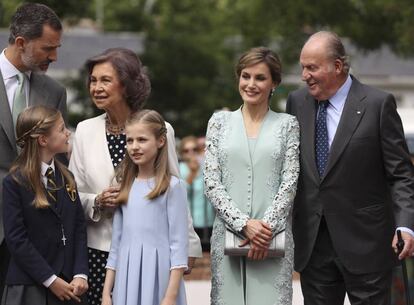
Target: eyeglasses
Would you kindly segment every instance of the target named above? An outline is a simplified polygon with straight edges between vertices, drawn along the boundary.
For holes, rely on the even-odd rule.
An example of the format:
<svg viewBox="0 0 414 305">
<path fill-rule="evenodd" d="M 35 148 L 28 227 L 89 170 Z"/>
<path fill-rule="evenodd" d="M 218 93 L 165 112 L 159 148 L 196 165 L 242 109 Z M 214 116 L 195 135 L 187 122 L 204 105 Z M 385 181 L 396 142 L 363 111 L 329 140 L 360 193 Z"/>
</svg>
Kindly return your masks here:
<svg viewBox="0 0 414 305">
<path fill-rule="evenodd" d="M 198 152 L 198 148 L 194 147 L 195 148 L 189 148 L 183 149 L 183 153 L 196 152 Z"/>
</svg>

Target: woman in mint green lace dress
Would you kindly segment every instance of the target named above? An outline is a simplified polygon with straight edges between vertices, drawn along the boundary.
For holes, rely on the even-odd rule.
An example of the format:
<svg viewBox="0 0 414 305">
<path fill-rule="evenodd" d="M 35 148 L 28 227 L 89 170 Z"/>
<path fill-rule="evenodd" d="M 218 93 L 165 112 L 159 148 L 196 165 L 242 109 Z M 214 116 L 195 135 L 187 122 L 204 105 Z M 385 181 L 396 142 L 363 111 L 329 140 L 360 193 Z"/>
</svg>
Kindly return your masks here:
<svg viewBox="0 0 414 305">
<path fill-rule="evenodd" d="M 215 208 L 216 214 L 211 242 L 212 278 L 211 305 L 284 305 L 291 304 L 292 296 L 293 240 L 291 228 L 291 210 L 295 194 L 299 170 L 299 125 L 294 117 L 286 114 L 273 112 L 269 107 L 269 99 L 280 82 L 281 65 L 277 55 L 265 48 L 255 48 L 244 54 L 240 59 L 236 69 L 239 80 L 239 91 L 244 104 L 234 112 L 226 111 L 215 113 L 209 121 L 207 133 L 207 145 L 204 171 L 205 193 Z M 226 225 L 237 231 L 243 231 L 254 250 L 249 253 L 249 257 L 224 256 L 224 234 Z M 272 231 L 278 231 L 286 229 L 286 253 L 284 258 L 266 258 L 266 242 L 270 240 Z"/>
</svg>

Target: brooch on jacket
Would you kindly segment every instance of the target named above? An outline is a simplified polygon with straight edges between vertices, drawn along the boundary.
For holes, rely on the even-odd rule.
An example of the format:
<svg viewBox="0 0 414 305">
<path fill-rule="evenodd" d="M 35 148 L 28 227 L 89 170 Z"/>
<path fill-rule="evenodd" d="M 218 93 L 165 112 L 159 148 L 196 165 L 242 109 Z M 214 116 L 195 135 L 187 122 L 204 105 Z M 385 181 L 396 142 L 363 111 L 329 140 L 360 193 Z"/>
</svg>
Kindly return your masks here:
<svg viewBox="0 0 414 305">
<path fill-rule="evenodd" d="M 68 184 L 66 184 L 66 190 L 70 199 L 73 201 L 71 202 L 75 202 L 77 195 L 77 193 L 76 188 L 72 187 Z"/>
</svg>

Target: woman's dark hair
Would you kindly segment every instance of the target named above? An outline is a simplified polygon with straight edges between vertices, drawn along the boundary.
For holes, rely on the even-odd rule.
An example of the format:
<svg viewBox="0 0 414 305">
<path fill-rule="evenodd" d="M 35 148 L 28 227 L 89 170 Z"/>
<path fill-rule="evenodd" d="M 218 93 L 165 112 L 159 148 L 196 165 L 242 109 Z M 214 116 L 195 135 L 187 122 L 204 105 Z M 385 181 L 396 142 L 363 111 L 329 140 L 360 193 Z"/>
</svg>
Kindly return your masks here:
<svg viewBox="0 0 414 305">
<path fill-rule="evenodd" d="M 128 49 L 122 48 L 111 48 L 104 51 L 103 53 L 88 59 L 85 65 L 88 72 L 87 86 L 90 87 L 90 79 L 93 69 L 96 64 L 107 63 L 111 63 L 112 66 L 117 73 L 120 82 L 124 89 L 125 100 L 133 113 L 141 109 L 142 109 L 151 91 L 151 86 L 150 81 L 139 58 L 136 53 Z"/>
<path fill-rule="evenodd" d="M 265 47 L 257 47 L 249 50 L 242 55 L 239 60 L 236 66 L 236 77 L 240 79 L 241 71 L 247 67 L 252 66 L 259 63 L 265 63 L 268 67 L 273 81 L 279 85 L 281 82 L 281 73 L 282 67 L 281 62 L 277 54 L 270 49 Z"/>
</svg>

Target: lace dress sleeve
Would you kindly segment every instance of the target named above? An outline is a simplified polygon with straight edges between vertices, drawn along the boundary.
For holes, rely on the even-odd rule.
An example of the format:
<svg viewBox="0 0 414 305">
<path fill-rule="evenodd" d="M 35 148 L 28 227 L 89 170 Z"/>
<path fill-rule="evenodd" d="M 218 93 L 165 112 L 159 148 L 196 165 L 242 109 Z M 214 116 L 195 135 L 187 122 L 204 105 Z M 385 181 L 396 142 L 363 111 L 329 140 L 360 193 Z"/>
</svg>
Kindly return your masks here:
<svg viewBox="0 0 414 305">
<path fill-rule="evenodd" d="M 286 131 L 286 148 L 284 156 L 281 174 L 280 185 L 272 203 L 265 212 L 263 219 L 265 222 L 269 224 L 273 231 L 278 232 L 284 229 L 286 224 L 286 219 L 288 216 L 292 206 L 296 192 L 297 182 L 299 174 L 299 125 L 295 117 L 291 117 L 288 123 L 288 127 Z"/>
<path fill-rule="evenodd" d="M 206 139 L 206 148 L 204 168 L 204 176 L 205 194 L 214 207 L 219 217 L 235 231 L 241 231 L 248 221 L 249 217 L 243 213 L 237 208 L 232 199 L 227 192 L 221 178 L 224 170 L 220 161 L 220 150 L 221 150 L 219 138 L 224 134 L 222 128 L 226 121 L 228 113 L 224 112 L 213 114 L 208 124 Z"/>
</svg>

